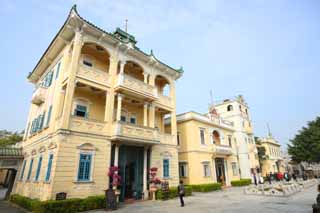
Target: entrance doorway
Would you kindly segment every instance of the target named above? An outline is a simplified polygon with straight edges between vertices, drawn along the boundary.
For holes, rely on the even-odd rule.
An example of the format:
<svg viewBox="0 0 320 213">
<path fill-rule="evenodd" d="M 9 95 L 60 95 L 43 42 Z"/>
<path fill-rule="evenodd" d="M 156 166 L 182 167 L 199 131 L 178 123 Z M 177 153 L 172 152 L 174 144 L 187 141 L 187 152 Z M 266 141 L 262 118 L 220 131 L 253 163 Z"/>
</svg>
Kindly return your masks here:
<svg viewBox="0 0 320 213">
<path fill-rule="evenodd" d="M 17 170 L 15 169 L 2 169 L 0 172 L 1 175 L 0 180 L 1 181 L 0 186 L 0 200 L 5 199 L 9 199 L 11 193 L 14 185 L 15 179 L 17 172 Z"/>
<path fill-rule="evenodd" d="M 225 172 L 224 159 L 222 158 L 215 158 L 216 172 L 217 182 L 221 183 L 222 185 L 226 185 L 226 179 Z"/>
<path fill-rule="evenodd" d="M 137 200 L 142 199 L 143 187 L 143 171 L 144 151 L 144 147 L 138 147 L 121 145 L 119 149 L 119 165 L 121 180 L 120 201 L 124 201 L 129 199 L 133 199 Z"/>
</svg>

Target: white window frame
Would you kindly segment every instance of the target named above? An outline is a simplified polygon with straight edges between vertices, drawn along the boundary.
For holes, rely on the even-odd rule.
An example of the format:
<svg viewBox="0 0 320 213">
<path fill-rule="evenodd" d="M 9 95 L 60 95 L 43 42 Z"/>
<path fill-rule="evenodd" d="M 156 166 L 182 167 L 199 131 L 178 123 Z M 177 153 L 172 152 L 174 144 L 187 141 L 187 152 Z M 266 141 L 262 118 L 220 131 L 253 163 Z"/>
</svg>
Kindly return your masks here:
<svg viewBox="0 0 320 213">
<path fill-rule="evenodd" d="M 211 177 L 212 176 L 210 162 L 202 162 L 203 172 L 203 177 Z M 206 166 L 208 169 L 208 173 L 206 170 Z"/>
<path fill-rule="evenodd" d="M 200 136 L 199 134 L 200 138 L 200 144 L 202 145 L 206 145 L 205 136 L 205 128 L 201 128 L 200 126 L 199 130 Z M 201 132 L 203 132 L 203 140 L 202 142 Z"/>
<path fill-rule="evenodd" d="M 188 163 L 186 162 L 179 162 L 179 177 L 185 178 L 188 177 Z M 180 169 L 181 165 L 184 169 L 184 176 L 182 176 L 180 172 Z"/>
<path fill-rule="evenodd" d="M 86 107 L 87 109 L 87 117 L 82 117 L 85 119 L 87 118 L 88 120 L 90 113 L 90 105 L 92 104 L 88 99 L 80 97 L 78 97 L 74 99 L 72 109 L 72 115 L 75 116 L 77 115 L 74 114 L 76 113 L 74 113 L 77 106 L 77 105 L 81 105 Z M 81 116 L 77 116 L 78 117 L 79 117 Z"/>
<path fill-rule="evenodd" d="M 81 60 L 81 64 L 86 67 L 89 68 L 94 68 L 95 66 L 94 60 L 90 56 L 85 54 L 85 55 L 82 56 Z M 84 61 L 86 61 L 92 64 L 92 66 L 91 67 L 85 64 L 84 65 Z"/>
<path fill-rule="evenodd" d="M 236 162 L 231 162 L 231 164 L 232 172 L 233 176 L 238 176 L 239 175 L 238 170 L 239 172 L 238 167 Z"/>
<path fill-rule="evenodd" d="M 93 150 L 81 150 L 81 149 L 76 152 L 77 153 L 76 162 L 76 172 L 74 178 L 74 182 L 83 183 L 89 182 L 87 183 L 93 182 L 93 175 L 95 163 L 95 151 Z M 79 171 L 80 155 L 82 154 L 90 154 L 92 156 L 90 168 L 90 176 L 88 181 L 79 181 L 78 178 Z"/>
</svg>

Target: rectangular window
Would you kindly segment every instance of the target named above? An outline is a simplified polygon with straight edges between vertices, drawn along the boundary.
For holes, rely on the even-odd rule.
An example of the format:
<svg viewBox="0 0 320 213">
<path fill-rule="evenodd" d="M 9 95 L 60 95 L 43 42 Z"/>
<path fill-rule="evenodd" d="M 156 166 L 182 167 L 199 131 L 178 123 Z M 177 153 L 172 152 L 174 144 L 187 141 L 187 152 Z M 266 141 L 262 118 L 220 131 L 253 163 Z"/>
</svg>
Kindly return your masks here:
<svg viewBox="0 0 320 213">
<path fill-rule="evenodd" d="M 57 66 L 57 69 L 55 79 L 57 79 L 59 75 L 61 63 L 60 61 Z"/>
<path fill-rule="evenodd" d="M 93 67 L 93 66 L 92 62 L 87 59 L 83 59 L 83 64 L 89 67 Z"/>
<path fill-rule="evenodd" d="M 204 173 L 204 177 L 210 177 L 211 175 L 210 167 L 209 163 L 204 163 L 203 166 Z"/>
<path fill-rule="evenodd" d="M 38 181 L 39 179 L 40 172 L 42 163 L 42 156 L 40 156 L 39 159 L 37 168 L 36 173 L 35 181 Z"/>
<path fill-rule="evenodd" d="M 30 162 L 29 169 L 28 173 L 27 180 L 30 180 L 32 171 L 33 163 L 33 157 Z"/>
<path fill-rule="evenodd" d="M 45 76 L 44 81 L 44 86 L 46 87 L 50 87 L 52 83 L 53 73 L 53 71 L 49 71 L 51 72 L 47 72 L 49 73 Z"/>
<path fill-rule="evenodd" d="M 90 181 L 90 175 L 91 163 L 92 155 L 90 154 L 80 154 L 79 166 L 78 171 L 78 181 Z"/>
<path fill-rule="evenodd" d="M 132 124 L 136 124 L 136 117 L 134 116 L 133 115 L 130 119 L 130 123 Z"/>
<path fill-rule="evenodd" d="M 169 159 L 164 159 L 163 162 L 163 177 L 167 178 L 168 176 L 169 178 Z"/>
<path fill-rule="evenodd" d="M 232 147 L 232 136 L 228 135 L 228 138 L 229 146 Z"/>
<path fill-rule="evenodd" d="M 50 154 L 49 156 L 47 170 L 45 181 L 49 182 L 48 181 L 50 180 L 51 172 L 53 158 L 53 154 Z"/>
<path fill-rule="evenodd" d="M 236 162 L 232 162 L 231 164 L 232 166 L 233 176 L 237 176 L 238 175 L 238 171 Z"/>
<path fill-rule="evenodd" d="M 180 143 L 180 133 L 178 131 L 177 136 L 177 144 L 179 147 Z"/>
<path fill-rule="evenodd" d="M 80 105 L 76 105 L 75 111 L 74 114 L 76 116 L 87 118 L 87 113 L 88 115 L 87 110 L 87 106 Z"/>
<path fill-rule="evenodd" d="M 51 117 L 52 109 L 52 105 L 51 105 L 48 110 L 48 114 L 45 127 L 49 127 Z"/>
<path fill-rule="evenodd" d="M 122 115 L 121 116 L 120 120 L 123 122 L 126 122 L 126 116 Z"/>
<path fill-rule="evenodd" d="M 25 161 L 24 159 L 23 164 L 20 176 L 20 180 L 24 179 L 23 178 L 26 165 L 26 159 Z"/>
<path fill-rule="evenodd" d="M 187 163 L 179 163 L 179 176 L 182 177 L 187 177 Z"/>
<path fill-rule="evenodd" d="M 201 144 L 204 145 L 205 143 L 205 130 L 204 129 L 200 129 L 200 136 Z"/>
</svg>

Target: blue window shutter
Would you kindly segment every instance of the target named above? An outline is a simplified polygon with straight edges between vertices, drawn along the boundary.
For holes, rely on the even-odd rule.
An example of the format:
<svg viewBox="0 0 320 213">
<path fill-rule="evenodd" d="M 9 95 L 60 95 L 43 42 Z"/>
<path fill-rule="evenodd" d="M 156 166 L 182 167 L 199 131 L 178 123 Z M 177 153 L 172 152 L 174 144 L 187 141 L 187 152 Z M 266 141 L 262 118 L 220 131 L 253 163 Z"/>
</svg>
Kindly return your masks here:
<svg viewBox="0 0 320 213">
<path fill-rule="evenodd" d="M 35 180 L 38 181 L 40 173 L 42 162 L 42 156 L 39 157 L 38 166 L 37 168 Z"/>
<path fill-rule="evenodd" d="M 34 119 L 31 123 L 30 134 L 34 133 L 33 132 L 34 124 Z"/>
<path fill-rule="evenodd" d="M 45 181 L 49 181 L 50 180 L 51 172 L 53 158 L 53 154 L 51 154 L 49 155 L 48 164 L 47 171 Z"/>
<path fill-rule="evenodd" d="M 22 170 L 21 171 L 20 180 L 24 179 L 23 178 L 26 165 L 26 160 L 24 160 L 23 163 Z"/>
<path fill-rule="evenodd" d="M 163 176 L 165 177 L 169 177 L 169 159 L 164 159 L 163 162 Z"/>
<path fill-rule="evenodd" d="M 52 105 L 49 107 L 48 114 L 46 122 L 46 125 L 44 126 L 48 127 L 50 122 L 51 115 L 52 111 Z"/>
<path fill-rule="evenodd" d="M 79 164 L 78 173 L 78 181 L 89 181 L 90 179 L 91 162 L 92 156 L 91 154 L 80 154 Z"/>
<path fill-rule="evenodd" d="M 33 159 L 31 159 L 28 173 L 27 180 L 30 180 L 31 175 L 32 171 L 33 163 Z"/>
<path fill-rule="evenodd" d="M 42 130 L 43 128 L 44 121 L 45 117 L 45 111 L 41 116 L 39 129 Z"/>
<path fill-rule="evenodd" d="M 56 74 L 55 79 L 57 79 L 59 75 L 60 67 L 61 66 L 61 62 L 59 62 L 57 66 Z"/>
<path fill-rule="evenodd" d="M 52 83 L 53 75 L 53 71 L 51 71 L 48 73 L 48 77 L 47 81 L 48 79 L 47 86 L 48 87 L 50 87 Z"/>
</svg>

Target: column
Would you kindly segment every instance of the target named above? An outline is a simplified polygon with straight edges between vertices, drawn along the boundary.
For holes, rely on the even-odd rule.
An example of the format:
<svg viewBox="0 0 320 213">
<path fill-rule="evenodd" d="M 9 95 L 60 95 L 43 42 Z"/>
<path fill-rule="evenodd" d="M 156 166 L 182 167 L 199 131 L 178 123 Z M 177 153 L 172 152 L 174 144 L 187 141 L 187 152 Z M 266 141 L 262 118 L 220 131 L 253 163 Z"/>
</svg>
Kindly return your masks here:
<svg viewBox="0 0 320 213">
<path fill-rule="evenodd" d="M 143 126 L 148 126 L 148 114 L 147 116 L 148 112 L 148 103 L 144 103 L 144 107 L 143 122 Z"/>
<path fill-rule="evenodd" d="M 118 94 L 117 97 L 117 107 L 116 120 L 119 121 L 121 120 L 121 114 L 122 102 L 123 96 L 122 94 Z"/>
<path fill-rule="evenodd" d="M 149 126 L 150 128 L 154 128 L 155 126 L 155 108 L 152 102 L 149 106 Z"/>
<path fill-rule="evenodd" d="M 171 113 L 171 118 L 170 116 L 171 122 L 171 133 L 172 135 L 176 135 L 177 134 L 177 130 L 176 115 L 175 111 L 174 109 Z"/>
<path fill-rule="evenodd" d="M 212 162 L 213 168 L 212 174 L 214 182 L 216 183 L 218 180 L 216 173 L 216 167 L 215 162 L 215 158 L 212 158 Z"/>
<path fill-rule="evenodd" d="M 71 112 L 74 91 L 76 84 L 75 79 L 76 81 L 76 74 L 78 67 L 79 60 L 81 52 L 82 44 L 82 36 L 80 32 L 81 31 L 76 31 L 75 34 L 72 53 L 72 56 L 70 64 L 70 69 L 68 78 L 68 82 L 66 91 L 64 107 L 63 106 L 62 128 L 67 129 L 69 128 L 69 123 Z"/>
<path fill-rule="evenodd" d="M 114 166 L 117 166 L 118 168 L 119 156 L 119 145 L 117 144 L 115 144 L 115 149 L 114 162 Z"/>
<path fill-rule="evenodd" d="M 110 95 L 108 91 L 106 91 L 106 97 L 105 104 L 105 108 L 104 121 L 107 122 L 112 120 L 109 120 L 108 110 L 108 106 L 110 101 Z"/>
<path fill-rule="evenodd" d="M 147 84 L 148 84 L 148 76 L 149 74 L 145 72 L 143 72 L 144 78 L 144 83 Z"/>
<path fill-rule="evenodd" d="M 155 76 L 150 74 L 149 79 L 149 85 L 154 86 L 155 84 Z"/>
<path fill-rule="evenodd" d="M 147 175 L 148 171 L 147 166 L 147 159 L 148 147 L 144 147 L 144 158 L 143 173 L 143 187 L 144 199 L 146 200 L 148 199 L 148 195 L 147 184 L 148 184 Z"/>
<path fill-rule="evenodd" d="M 126 62 L 127 61 L 124 60 L 120 61 L 120 74 L 124 74 L 124 67 L 126 63 Z"/>
</svg>

